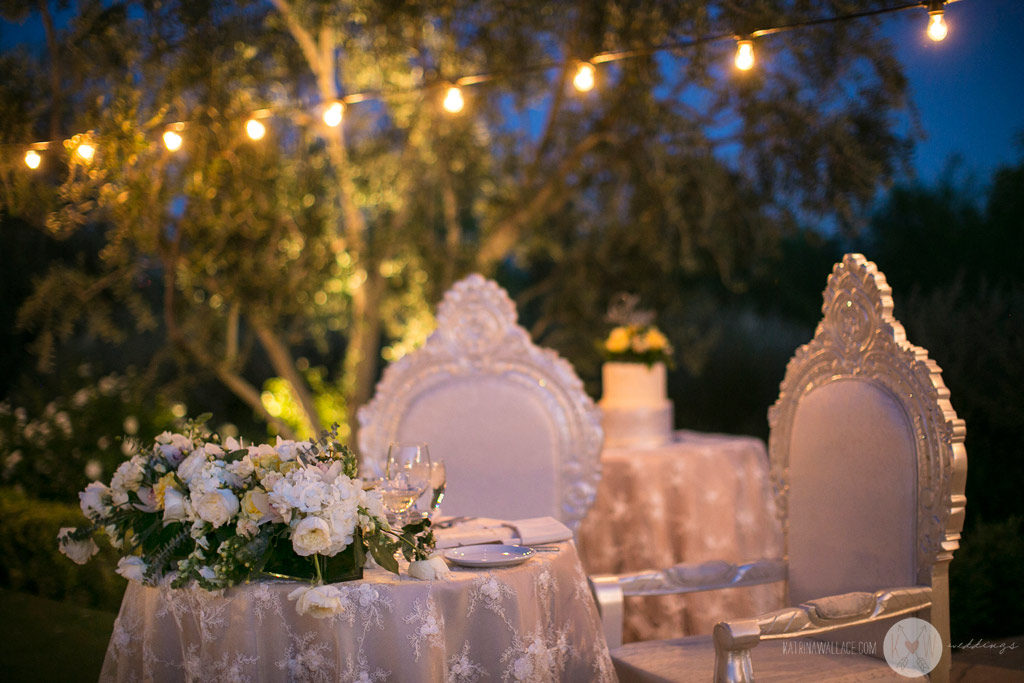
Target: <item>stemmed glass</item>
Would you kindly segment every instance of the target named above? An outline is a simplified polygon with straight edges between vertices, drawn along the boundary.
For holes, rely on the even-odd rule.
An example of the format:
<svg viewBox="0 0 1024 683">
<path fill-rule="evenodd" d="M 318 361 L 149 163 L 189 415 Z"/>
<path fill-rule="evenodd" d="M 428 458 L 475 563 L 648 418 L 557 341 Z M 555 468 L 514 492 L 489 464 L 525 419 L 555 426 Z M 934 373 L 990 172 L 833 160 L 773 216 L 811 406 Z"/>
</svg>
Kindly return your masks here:
<svg viewBox="0 0 1024 683">
<path fill-rule="evenodd" d="M 403 443 L 393 442 L 389 446 L 385 470 L 385 476 L 382 486 L 383 501 L 386 507 L 395 517 L 394 522 L 401 526 L 407 523 L 407 512 L 414 502 L 430 485 L 431 477 L 431 466 L 429 450 L 425 443 Z"/>
<path fill-rule="evenodd" d="M 426 514 L 432 521 L 437 516 L 440 506 L 445 494 L 446 482 L 446 470 L 444 461 L 441 458 L 431 461 L 430 480 L 429 484 L 431 493 L 429 508 Z"/>
</svg>

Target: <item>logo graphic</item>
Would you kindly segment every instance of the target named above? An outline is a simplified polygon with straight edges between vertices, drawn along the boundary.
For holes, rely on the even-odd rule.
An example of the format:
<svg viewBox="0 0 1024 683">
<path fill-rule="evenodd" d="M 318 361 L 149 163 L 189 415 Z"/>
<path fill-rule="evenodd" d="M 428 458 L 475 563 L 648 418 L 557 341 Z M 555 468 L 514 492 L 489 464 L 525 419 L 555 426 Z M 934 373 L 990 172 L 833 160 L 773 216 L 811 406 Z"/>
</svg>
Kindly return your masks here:
<svg viewBox="0 0 1024 683">
<path fill-rule="evenodd" d="M 888 630 L 883 643 L 883 653 L 889 666 L 900 675 L 907 677 L 918 677 L 929 673 L 938 663 L 942 653 L 943 643 L 937 630 L 929 622 L 916 618 L 905 618 L 896 623 Z"/>
</svg>

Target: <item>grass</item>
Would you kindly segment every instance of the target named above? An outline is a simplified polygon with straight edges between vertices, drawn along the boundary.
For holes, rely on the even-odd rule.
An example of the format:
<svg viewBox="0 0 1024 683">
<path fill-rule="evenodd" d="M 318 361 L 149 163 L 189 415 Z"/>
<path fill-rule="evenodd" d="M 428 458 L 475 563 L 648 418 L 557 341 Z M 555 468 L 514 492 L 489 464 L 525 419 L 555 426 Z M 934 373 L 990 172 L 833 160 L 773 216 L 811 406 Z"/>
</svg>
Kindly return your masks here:
<svg viewBox="0 0 1024 683">
<path fill-rule="evenodd" d="M 106 649 L 116 617 L 115 613 L 95 610 L 12 591 L 0 590 L 0 679 L 13 683 L 41 681 L 94 681 L 98 679 Z"/>
</svg>

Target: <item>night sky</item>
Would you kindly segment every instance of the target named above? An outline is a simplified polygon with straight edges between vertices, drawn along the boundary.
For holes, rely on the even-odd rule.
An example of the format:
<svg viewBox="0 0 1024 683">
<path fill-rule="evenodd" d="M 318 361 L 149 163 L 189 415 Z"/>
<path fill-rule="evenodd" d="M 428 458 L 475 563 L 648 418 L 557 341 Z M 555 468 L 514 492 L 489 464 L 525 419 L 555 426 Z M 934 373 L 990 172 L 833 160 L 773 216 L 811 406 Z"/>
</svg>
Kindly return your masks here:
<svg viewBox="0 0 1024 683">
<path fill-rule="evenodd" d="M 952 155 L 962 155 L 965 171 L 976 174 L 979 181 L 986 182 L 995 167 L 1024 161 L 1024 146 L 1016 142 L 1024 131 L 1024 0 L 961 0 L 945 7 L 949 34 L 943 42 L 933 43 L 923 34 L 928 18 L 924 10 L 910 10 L 889 15 L 884 19 L 886 32 L 898 45 L 897 55 L 905 66 L 914 102 L 927 138 L 917 143 L 914 164 L 921 180 L 928 184 L 939 178 Z"/>
</svg>

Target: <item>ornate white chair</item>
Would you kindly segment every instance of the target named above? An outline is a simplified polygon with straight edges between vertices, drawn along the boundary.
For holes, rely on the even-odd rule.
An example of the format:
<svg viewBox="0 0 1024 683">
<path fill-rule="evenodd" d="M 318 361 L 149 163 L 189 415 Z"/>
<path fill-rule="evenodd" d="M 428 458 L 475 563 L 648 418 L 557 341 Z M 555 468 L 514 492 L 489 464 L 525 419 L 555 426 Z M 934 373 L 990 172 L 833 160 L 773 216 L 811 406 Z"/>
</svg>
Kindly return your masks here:
<svg viewBox="0 0 1024 683">
<path fill-rule="evenodd" d="M 474 515 L 504 519 L 553 516 L 575 531 L 595 498 L 600 473 L 599 456 L 603 438 L 598 411 L 570 364 L 553 351 L 536 347 L 517 321 L 516 306 L 501 287 L 476 273 L 453 285 L 438 306 L 437 327 L 423 346 L 387 367 L 371 401 L 358 411 L 358 444 L 364 463 L 382 465 L 390 441 L 405 440 L 428 442 L 432 456 L 444 459 L 449 483 L 442 507 L 445 515 Z"/>
<path fill-rule="evenodd" d="M 778 514 L 785 540 L 785 557 L 736 566 L 720 562 L 623 576 L 592 577 L 620 680 L 699 680 L 706 681 L 903 679 L 884 657 L 906 654 L 909 673 L 928 669 L 913 658 L 927 650 L 940 661 L 931 672 L 932 681 L 949 679 L 948 567 L 963 524 L 966 479 L 965 426 L 953 410 L 939 370 L 926 351 L 907 342 L 902 325 L 892 315 L 891 290 L 876 266 L 858 254 L 847 254 L 833 270 L 824 293 L 823 316 L 812 341 L 798 349 L 788 364 L 776 404 L 769 410 L 769 454 Z M 751 618 L 719 622 L 712 635 L 618 645 L 614 640 L 623 596 L 666 594 L 755 584 L 784 579 L 790 607 Z M 884 639 L 891 626 L 907 615 L 926 620 L 938 631 L 941 643 L 895 629 Z"/>
</svg>

